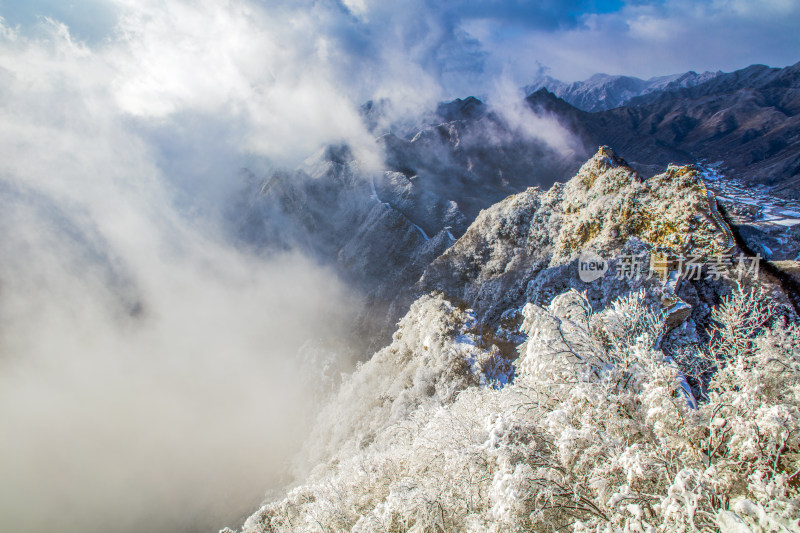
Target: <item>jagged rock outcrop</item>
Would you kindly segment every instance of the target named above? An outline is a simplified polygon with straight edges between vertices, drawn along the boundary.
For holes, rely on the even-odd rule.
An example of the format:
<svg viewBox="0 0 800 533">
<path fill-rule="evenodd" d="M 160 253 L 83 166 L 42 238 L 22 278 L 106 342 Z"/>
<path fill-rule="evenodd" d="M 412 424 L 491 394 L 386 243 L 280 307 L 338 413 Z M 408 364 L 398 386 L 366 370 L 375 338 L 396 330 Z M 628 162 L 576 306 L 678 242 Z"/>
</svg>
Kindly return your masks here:
<svg viewBox="0 0 800 533">
<path fill-rule="evenodd" d="M 716 255 L 731 252 L 730 236 L 717 215 L 714 197 L 710 197 L 695 167 L 671 167 L 664 173 L 645 180 L 608 148 L 602 147 L 567 184 L 557 184 L 546 192 L 533 188 L 509 198 L 482 212 L 463 237 L 427 268 L 418 285 L 421 291 L 438 290 L 476 310 L 480 319 L 490 322 L 498 321 L 503 312 L 526 301 L 546 301 L 570 287 L 585 292 L 594 306 L 604 306 L 618 294 L 642 286 L 657 292 L 664 284 L 662 279 L 649 273 L 651 253 L 669 253 L 687 258 L 695 256 L 709 260 Z M 592 250 L 609 261 L 610 268 L 604 276 L 590 282 L 581 281 L 578 270 L 578 258 L 585 250 Z M 639 276 L 619 276 L 622 260 L 633 255 L 642 259 Z M 712 291 L 703 298 L 728 292 L 722 277 L 702 286 Z M 700 303 L 690 283 L 679 292 L 695 304 Z"/>
</svg>

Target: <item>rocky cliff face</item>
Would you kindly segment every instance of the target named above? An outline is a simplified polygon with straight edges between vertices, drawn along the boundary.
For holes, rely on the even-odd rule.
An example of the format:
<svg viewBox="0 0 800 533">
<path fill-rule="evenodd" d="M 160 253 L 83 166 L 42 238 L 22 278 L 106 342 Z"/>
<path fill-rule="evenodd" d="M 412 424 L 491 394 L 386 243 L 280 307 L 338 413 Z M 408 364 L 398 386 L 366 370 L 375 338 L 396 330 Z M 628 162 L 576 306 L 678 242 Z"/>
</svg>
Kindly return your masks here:
<svg viewBox="0 0 800 533">
<path fill-rule="evenodd" d="M 595 307 L 603 307 L 618 294 L 645 286 L 658 291 L 662 282 L 644 272 L 640 278 L 615 276 L 622 267 L 620 261 L 627 255 L 636 254 L 646 259 L 645 270 L 650 268 L 651 253 L 668 253 L 710 261 L 719 254 L 732 254 L 731 243 L 724 222 L 714 215 L 716 200 L 709 196 L 697 167 L 671 167 L 664 173 L 645 180 L 608 148 L 601 148 L 568 183 L 556 185 L 547 192 L 534 188 L 508 198 L 481 213 L 465 235 L 427 268 L 418 285 L 421 291 L 440 290 L 456 301 L 463 301 L 489 323 L 499 320 L 505 311 L 526 301 L 546 300 L 570 288 L 584 292 Z M 610 271 L 605 277 L 586 283 L 579 278 L 578 263 L 580 253 L 590 249 L 609 261 Z M 696 313 L 702 313 L 701 299 L 708 304 L 727 290 L 723 282 L 701 283 L 696 287 L 690 282 L 677 290 L 695 305 Z"/>
</svg>

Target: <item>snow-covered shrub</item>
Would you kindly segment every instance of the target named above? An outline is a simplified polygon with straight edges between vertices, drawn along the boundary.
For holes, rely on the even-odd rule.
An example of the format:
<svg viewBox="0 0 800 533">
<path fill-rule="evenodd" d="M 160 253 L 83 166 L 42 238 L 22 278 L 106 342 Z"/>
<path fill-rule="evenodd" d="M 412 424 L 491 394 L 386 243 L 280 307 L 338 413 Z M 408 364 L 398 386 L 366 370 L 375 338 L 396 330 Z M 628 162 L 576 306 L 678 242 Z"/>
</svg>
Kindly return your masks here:
<svg viewBox="0 0 800 533">
<path fill-rule="evenodd" d="M 473 327 L 474 318 L 468 310 L 453 305 L 440 295 L 430 295 L 418 299 L 400 322 L 391 345 L 378 352 L 344 381 L 338 392 L 321 412 L 304 453 L 303 463 L 310 466 L 337 457 L 347 456 L 366 446 L 388 427 L 403 423 L 423 407 L 438 406 L 452 402 L 458 391 L 479 383 L 482 378 L 470 364 L 485 360 L 488 355 L 476 345 L 468 331 Z"/>
<path fill-rule="evenodd" d="M 706 429 L 701 448 L 703 462 L 713 474 L 715 487 L 721 498 L 720 506 L 723 510 L 734 509 L 745 521 L 780 524 L 800 530 L 800 501 L 798 497 L 800 486 L 800 328 L 774 320 L 774 307 L 756 291 L 744 292 L 739 291 L 715 309 L 712 316 L 717 324 L 710 351 L 718 367 L 709 387 L 709 400 L 699 414 Z M 765 531 L 784 531 L 776 526 Z"/>
<path fill-rule="evenodd" d="M 735 293 L 712 312 L 716 325 L 708 351 L 718 370 L 708 384 L 708 399 L 693 402 L 677 365 L 656 348 L 662 319 L 639 292 L 623 297 L 604 310 L 594 314 L 582 294 L 569 290 L 546 306 L 526 305 L 522 330 L 529 336 L 522 346 L 515 382 L 498 389 L 480 385 L 465 361 L 481 359 L 478 346 L 463 342 L 470 315 L 437 296 L 422 298 L 403 321 L 392 345 L 365 364 L 346 382 L 316 436 L 336 441 L 337 451 L 283 500 L 267 504 L 245 524 L 245 531 L 435 531 L 698 532 L 715 531 L 732 532 L 800 531 L 800 329 L 770 319 L 770 307 L 752 293 Z"/>
<path fill-rule="evenodd" d="M 629 530 L 692 531 L 713 530 L 732 517 L 737 505 L 759 520 L 797 528 L 800 436 L 798 422 L 800 335 L 796 326 L 786 327 L 780 323 L 766 328 L 771 308 L 753 293 L 735 293 L 713 312 L 718 324 L 710 351 L 720 367 L 709 387 L 710 401 L 695 409 L 678 368 L 653 347 L 659 326 L 656 314 L 644 306 L 641 294 L 621 299 L 598 317 L 606 350 L 594 356 L 608 365 L 599 373 L 587 373 L 576 364 L 572 379 L 538 379 L 528 383 L 539 397 L 551 395 L 542 405 L 553 406 L 542 416 L 554 440 L 556 465 L 548 465 L 534 476 L 547 498 L 538 508 L 542 528 L 566 526 L 578 519 L 582 528 L 622 527 Z M 547 368 L 553 369 L 552 354 L 574 360 L 574 350 L 552 350 L 553 345 L 542 341 L 541 320 L 530 324 L 533 336 L 528 341 L 526 360 L 551 355 Z M 561 339 L 566 315 L 551 304 L 551 324 L 559 323 L 557 339 Z M 587 344 L 584 330 L 578 329 L 583 346 Z"/>
</svg>

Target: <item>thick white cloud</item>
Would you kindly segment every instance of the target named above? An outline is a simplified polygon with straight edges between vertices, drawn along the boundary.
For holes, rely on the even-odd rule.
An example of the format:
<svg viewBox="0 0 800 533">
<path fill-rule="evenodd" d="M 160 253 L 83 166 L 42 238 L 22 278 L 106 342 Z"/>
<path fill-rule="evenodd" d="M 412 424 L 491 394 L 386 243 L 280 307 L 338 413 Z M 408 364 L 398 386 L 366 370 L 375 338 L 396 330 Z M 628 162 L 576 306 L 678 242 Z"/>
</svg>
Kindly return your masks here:
<svg viewBox="0 0 800 533">
<path fill-rule="evenodd" d="M 118 40 L 103 51 L 116 69 L 113 92 L 121 111 L 162 128 L 179 129 L 190 114 L 200 127 L 207 121 L 209 129 L 220 129 L 221 135 L 214 141 L 224 148 L 232 146 L 240 153 L 256 153 L 284 166 L 296 164 L 321 144 L 346 140 L 358 146 L 371 147 L 371 140 L 364 129 L 358 113 L 358 94 L 351 94 L 342 77 L 344 59 L 328 35 L 325 27 L 344 14 L 319 3 L 302 6 L 277 4 L 267 8 L 247 2 L 223 3 L 210 1 L 188 2 L 178 0 L 170 2 L 133 2 L 125 6 L 118 28 Z"/>
<path fill-rule="evenodd" d="M 0 239 L 3 243 L 0 273 L 0 528 L 4 531 L 147 531 L 208 530 L 230 523 L 257 504 L 266 488 L 284 480 L 288 461 L 302 437 L 313 408 L 325 359 L 310 365 L 308 340 L 340 335 L 347 324 L 351 299 L 333 275 L 302 257 L 292 254 L 266 259 L 247 254 L 228 244 L 213 219 L 188 215 L 175 188 L 162 167 L 159 149 L 120 104 L 119 52 L 110 43 L 100 50 L 74 42 L 64 25 L 48 21 L 32 37 L 0 26 L 0 118 Z M 192 126 L 170 117 L 169 129 Z M 147 120 L 166 120 L 155 113 L 152 108 Z M 211 142 L 200 148 L 214 151 Z"/>
</svg>

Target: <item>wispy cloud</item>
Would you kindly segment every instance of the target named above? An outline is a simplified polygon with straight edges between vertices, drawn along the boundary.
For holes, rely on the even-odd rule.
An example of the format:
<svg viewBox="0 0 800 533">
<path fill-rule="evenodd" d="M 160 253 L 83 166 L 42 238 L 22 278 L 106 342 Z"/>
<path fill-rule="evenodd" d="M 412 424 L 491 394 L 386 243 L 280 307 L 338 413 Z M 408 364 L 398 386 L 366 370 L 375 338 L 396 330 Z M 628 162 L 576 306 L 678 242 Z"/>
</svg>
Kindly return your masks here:
<svg viewBox="0 0 800 533">
<path fill-rule="evenodd" d="M 549 31 L 509 31 L 509 26 L 491 18 L 466 20 L 463 26 L 487 52 L 489 64 L 502 64 L 519 84 L 535 75 L 541 64 L 548 66 L 551 74 L 566 81 L 584 79 L 599 72 L 647 77 L 689 71 L 719 70 L 732 71 L 758 62 L 780 67 L 799 61 L 800 37 L 795 29 L 800 20 L 800 3 L 795 0 L 777 0 L 773 2 L 747 2 L 735 0 L 707 0 L 699 2 L 684 0 L 630 1 L 612 11 L 580 13 L 574 25 Z"/>
</svg>

